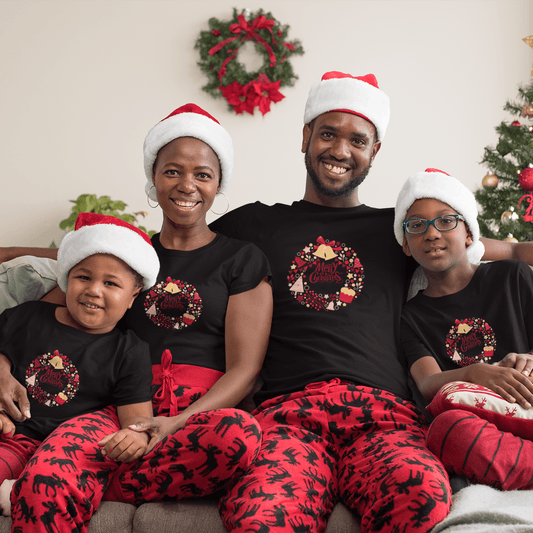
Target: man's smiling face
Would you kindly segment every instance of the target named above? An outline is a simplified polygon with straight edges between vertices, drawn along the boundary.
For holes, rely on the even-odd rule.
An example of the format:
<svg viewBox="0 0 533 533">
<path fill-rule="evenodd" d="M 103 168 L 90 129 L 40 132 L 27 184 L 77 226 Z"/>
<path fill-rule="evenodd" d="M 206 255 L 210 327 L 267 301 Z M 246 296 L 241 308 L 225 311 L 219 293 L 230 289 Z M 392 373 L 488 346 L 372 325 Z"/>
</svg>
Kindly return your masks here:
<svg viewBox="0 0 533 533">
<path fill-rule="evenodd" d="M 310 124 L 304 127 L 302 150 L 305 154 L 305 162 L 308 175 L 316 191 L 321 195 L 331 198 L 343 198 L 348 196 L 363 182 L 380 147 L 380 143 L 375 138 L 375 127 L 367 120 L 359 116 L 345 112 L 329 112 L 319 116 Z"/>
</svg>

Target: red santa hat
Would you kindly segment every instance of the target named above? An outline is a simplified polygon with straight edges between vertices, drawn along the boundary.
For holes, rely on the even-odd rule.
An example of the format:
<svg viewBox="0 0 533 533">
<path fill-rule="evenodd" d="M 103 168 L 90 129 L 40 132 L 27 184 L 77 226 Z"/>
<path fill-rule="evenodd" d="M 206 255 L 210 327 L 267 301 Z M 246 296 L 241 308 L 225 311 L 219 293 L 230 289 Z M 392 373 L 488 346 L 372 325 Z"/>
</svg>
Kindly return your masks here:
<svg viewBox="0 0 533 533">
<path fill-rule="evenodd" d="M 204 142 L 212 148 L 219 160 L 221 168 L 221 185 L 220 192 L 225 192 L 229 186 L 233 172 L 234 162 L 234 152 L 232 138 L 216 119 L 196 104 L 188 103 L 178 108 L 151 129 L 146 136 L 143 147 L 144 157 L 144 167 L 147 180 L 145 191 L 151 200 L 158 201 L 154 190 L 152 180 L 153 166 L 160 149 L 173 140 L 183 137 L 194 137 Z"/>
<path fill-rule="evenodd" d="M 472 236 L 472 243 L 467 248 L 467 255 L 470 263 L 478 264 L 484 254 L 485 249 L 483 243 L 479 240 L 480 236 L 479 225 L 477 219 L 478 214 L 476 201 L 473 193 L 463 184 L 458 180 L 439 169 L 429 168 L 424 171 L 409 177 L 400 190 L 397 200 L 395 210 L 394 230 L 396 238 L 399 244 L 403 243 L 404 232 L 403 225 L 407 212 L 416 200 L 426 198 L 436 199 L 448 205 L 459 214 L 463 216 Z"/>
<path fill-rule="evenodd" d="M 307 124 L 320 115 L 329 112 L 337 111 L 350 113 L 360 116 L 373 124 L 377 130 L 378 140 L 382 141 L 385 135 L 390 116 L 390 101 L 388 96 L 379 88 L 377 80 L 373 74 L 357 77 L 342 72 L 332 71 L 324 74 L 320 82 L 311 88 L 307 101 L 304 116 L 304 123 Z"/>
<path fill-rule="evenodd" d="M 61 243 L 58 253 L 58 285 L 66 293 L 67 287 L 68 274 L 73 267 L 89 256 L 100 253 L 113 255 L 128 264 L 131 268 L 142 276 L 144 282 L 143 291 L 155 285 L 160 266 L 158 257 L 147 234 L 136 227 L 115 217 L 93 213 L 80 213 L 77 218 L 74 230 L 66 234 Z"/>
</svg>

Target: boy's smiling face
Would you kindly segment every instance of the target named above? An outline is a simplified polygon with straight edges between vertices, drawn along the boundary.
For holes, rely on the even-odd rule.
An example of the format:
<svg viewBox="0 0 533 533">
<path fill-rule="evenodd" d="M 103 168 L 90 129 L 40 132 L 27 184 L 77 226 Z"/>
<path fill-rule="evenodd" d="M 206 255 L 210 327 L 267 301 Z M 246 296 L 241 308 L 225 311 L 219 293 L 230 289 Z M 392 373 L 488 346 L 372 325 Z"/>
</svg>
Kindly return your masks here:
<svg viewBox="0 0 533 533">
<path fill-rule="evenodd" d="M 407 256 L 411 256 L 426 270 L 438 272 L 442 272 L 469 265 L 466 249 L 472 242 L 472 237 L 464 221 L 459 221 L 457 226 L 454 230 L 442 232 L 430 224 L 425 233 L 416 235 L 408 234 L 404 231 L 403 249 Z M 459 214 L 447 204 L 435 199 L 425 198 L 415 201 L 407 212 L 405 220 L 416 218 L 431 220 L 444 215 Z"/>
<path fill-rule="evenodd" d="M 129 266 L 119 258 L 109 254 L 96 254 L 88 257 L 73 267 L 69 272 L 66 296 L 66 308 L 59 308 L 57 317 L 60 321 L 83 331 L 95 334 L 107 333 L 112 330 L 123 315 L 130 308 L 141 289 L 136 283 L 135 276 Z"/>
</svg>

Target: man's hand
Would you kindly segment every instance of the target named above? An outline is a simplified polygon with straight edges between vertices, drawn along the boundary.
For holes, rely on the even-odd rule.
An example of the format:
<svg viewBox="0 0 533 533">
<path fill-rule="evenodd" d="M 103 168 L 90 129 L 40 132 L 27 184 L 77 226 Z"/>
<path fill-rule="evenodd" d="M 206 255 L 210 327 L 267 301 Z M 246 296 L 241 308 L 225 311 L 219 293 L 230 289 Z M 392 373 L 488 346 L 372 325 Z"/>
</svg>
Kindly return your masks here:
<svg viewBox="0 0 533 533">
<path fill-rule="evenodd" d="M 144 455 L 147 451 L 149 440 L 148 434 L 140 433 L 127 429 L 123 429 L 105 437 L 97 444 L 103 448 L 103 453 L 111 459 L 123 462 L 132 462 Z"/>
</svg>

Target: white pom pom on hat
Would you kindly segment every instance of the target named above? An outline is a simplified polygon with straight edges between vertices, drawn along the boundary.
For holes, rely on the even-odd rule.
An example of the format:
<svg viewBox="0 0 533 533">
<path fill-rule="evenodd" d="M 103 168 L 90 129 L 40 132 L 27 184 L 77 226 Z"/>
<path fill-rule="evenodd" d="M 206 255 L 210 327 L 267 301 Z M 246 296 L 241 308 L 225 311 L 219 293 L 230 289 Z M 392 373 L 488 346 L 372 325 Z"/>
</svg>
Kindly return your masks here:
<svg viewBox="0 0 533 533">
<path fill-rule="evenodd" d="M 58 284 L 62 291 L 66 292 L 67 288 L 68 274 L 73 267 L 89 256 L 101 253 L 115 256 L 122 260 L 143 277 L 143 290 L 147 290 L 155 284 L 160 267 L 159 259 L 147 234 L 138 228 L 122 220 L 112 216 L 93 213 L 80 213 L 77 218 L 74 230 L 66 234 L 61 243 L 58 253 L 57 265 L 58 269 Z"/>
<path fill-rule="evenodd" d="M 178 138 L 185 137 L 191 137 L 201 140 L 211 147 L 219 159 L 221 170 L 221 184 L 220 193 L 228 190 L 234 167 L 234 151 L 232 138 L 216 119 L 196 104 L 188 103 L 178 108 L 151 129 L 146 136 L 143 147 L 145 173 L 147 180 L 145 191 L 148 197 L 153 201 L 157 200 L 152 180 L 153 166 L 159 151 L 165 145 Z"/>
<path fill-rule="evenodd" d="M 403 225 L 407 212 L 416 200 L 427 198 L 435 199 L 447 204 L 464 218 L 472 235 L 472 244 L 467 247 L 467 255 L 470 263 L 478 264 L 484 254 L 484 245 L 479 241 L 480 235 L 479 225 L 477 219 L 478 212 L 475 197 L 469 189 L 457 179 L 438 169 L 429 168 L 424 171 L 409 177 L 400 190 L 397 200 L 395 210 L 394 228 L 395 236 L 399 244 L 403 245 L 404 232 Z"/>
<path fill-rule="evenodd" d="M 379 88 L 377 80 L 373 74 L 357 77 L 337 71 L 330 71 L 323 75 L 320 82 L 311 87 L 306 105 L 304 116 L 304 124 L 308 124 L 317 117 L 328 112 L 338 111 L 351 113 L 360 116 L 373 124 L 377 130 L 378 140 L 383 141 L 390 118 L 390 101 L 388 96 Z"/>
</svg>

